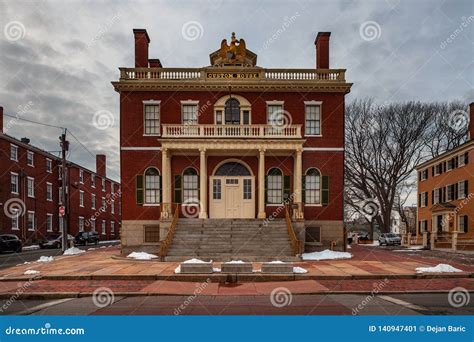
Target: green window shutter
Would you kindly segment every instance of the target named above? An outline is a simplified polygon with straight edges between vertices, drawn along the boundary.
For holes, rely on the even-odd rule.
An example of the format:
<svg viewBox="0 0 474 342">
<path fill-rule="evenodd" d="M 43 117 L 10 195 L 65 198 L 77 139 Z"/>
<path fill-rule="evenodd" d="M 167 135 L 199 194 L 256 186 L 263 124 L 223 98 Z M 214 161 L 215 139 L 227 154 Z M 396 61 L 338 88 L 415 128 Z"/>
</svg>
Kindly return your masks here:
<svg viewBox="0 0 474 342">
<path fill-rule="evenodd" d="M 322 176 L 322 205 L 328 205 L 329 201 L 329 176 Z"/>
<path fill-rule="evenodd" d="M 268 202 L 268 177 L 266 174 L 265 179 L 264 189 L 265 199 L 265 204 L 269 203 Z"/>
<path fill-rule="evenodd" d="M 177 203 L 181 203 L 182 201 L 182 186 L 181 175 L 175 175 L 174 178 L 174 202 Z"/>
<path fill-rule="evenodd" d="M 136 203 L 139 204 L 143 204 L 143 197 L 144 193 L 143 184 L 143 175 L 137 175 L 136 178 Z"/>
<path fill-rule="evenodd" d="M 197 178 L 198 195 L 198 199 L 197 197 L 198 203 L 200 203 L 201 195 L 200 190 L 201 192 L 200 185 L 200 175 L 198 175 Z"/>
<path fill-rule="evenodd" d="M 160 204 L 162 201 L 162 177 L 160 174 L 159 179 L 159 187 L 160 191 L 159 196 L 159 200 Z"/>
<path fill-rule="evenodd" d="M 283 197 L 284 201 L 289 201 L 291 193 L 291 178 L 288 174 L 288 176 L 284 176 L 284 182 Z"/>
<path fill-rule="evenodd" d="M 305 190 L 306 184 L 305 180 L 306 176 L 304 174 L 302 177 L 302 202 L 304 203 L 306 202 L 305 195 Z"/>
</svg>

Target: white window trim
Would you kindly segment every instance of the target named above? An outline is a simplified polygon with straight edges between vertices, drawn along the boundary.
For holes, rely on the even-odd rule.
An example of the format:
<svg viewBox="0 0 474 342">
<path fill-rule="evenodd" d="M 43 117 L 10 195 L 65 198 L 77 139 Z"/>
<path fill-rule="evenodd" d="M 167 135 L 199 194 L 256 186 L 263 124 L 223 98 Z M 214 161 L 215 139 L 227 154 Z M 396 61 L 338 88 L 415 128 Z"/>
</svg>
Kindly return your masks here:
<svg viewBox="0 0 474 342">
<path fill-rule="evenodd" d="M 91 218 L 91 231 L 96 232 L 96 220 L 95 218 Z"/>
<path fill-rule="evenodd" d="M 83 232 L 85 227 L 85 221 L 83 216 L 79 216 L 78 219 L 78 228 L 79 232 Z M 81 221 L 83 222 L 82 226 L 82 230 L 81 231 L 81 227 L 80 223 Z"/>
<path fill-rule="evenodd" d="M 428 177 L 429 172 L 428 169 L 424 169 L 420 171 L 421 173 L 421 180 L 419 181 L 425 181 L 429 178 Z M 427 175 L 425 178 L 424 175 L 425 171 L 427 171 L 426 174 Z"/>
<path fill-rule="evenodd" d="M 458 188 L 457 195 L 458 199 L 462 199 L 466 198 L 465 194 L 460 192 L 461 190 L 461 189 L 460 185 L 463 184 L 464 186 L 465 180 L 464 180 L 457 182 Z M 466 189 L 464 189 L 464 192 L 466 192 Z"/>
<path fill-rule="evenodd" d="M 106 190 L 106 180 L 105 178 L 101 178 L 101 182 L 102 192 L 105 192 Z"/>
<path fill-rule="evenodd" d="M 79 206 L 83 208 L 84 206 L 84 192 L 83 190 L 79 190 Z"/>
<path fill-rule="evenodd" d="M 102 220 L 101 225 L 101 233 L 102 235 L 106 235 L 106 220 Z"/>
<path fill-rule="evenodd" d="M 46 182 L 46 200 L 51 202 L 52 200 L 53 202 L 53 184 L 49 182 Z M 49 200 L 48 197 L 48 186 L 51 186 L 51 197 Z"/>
<path fill-rule="evenodd" d="M 34 152 L 28 150 L 27 153 L 27 166 L 33 167 L 35 166 L 34 157 L 35 156 Z M 32 162 L 31 164 L 28 162 L 30 154 L 32 157 Z"/>
<path fill-rule="evenodd" d="M 27 211 L 27 230 L 30 231 L 35 231 L 36 225 L 36 218 L 35 211 Z M 32 228 L 31 230 L 28 226 L 29 216 L 31 214 L 33 214 L 33 223 Z"/>
<path fill-rule="evenodd" d="M 19 215 L 16 215 L 16 226 L 14 227 L 12 223 L 11 230 L 14 231 L 18 231 L 20 230 L 19 225 L 20 221 L 19 219 Z M 14 217 L 11 217 L 11 222 L 13 222 Z"/>
<path fill-rule="evenodd" d="M 428 192 L 423 192 L 419 194 L 421 195 L 420 205 L 420 208 L 423 208 L 427 206 L 427 204 L 426 195 L 424 195 Z"/>
<path fill-rule="evenodd" d="M 465 162 L 465 155 L 464 153 L 460 155 L 457 155 L 458 167 L 462 167 L 466 165 Z M 462 159 L 462 163 L 461 161 Z"/>
<path fill-rule="evenodd" d="M 14 161 L 18 161 L 18 154 L 19 150 L 18 146 L 14 144 L 10 144 L 10 160 Z M 12 159 L 12 157 L 11 150 L 13 146 L 16 150 L 16 159 Z"/>
<path fill-rule="evenodd" d="M 190 105 L 199 105 L 199 100 L 194 100 L 188 99 L 190 100 L 181 100 L 180 103 L 185 105 L 189 104 Z"/>
<path fill-rule="evenodd" d="M 161 134 L 159 133 L 149 134 L 151 133 L 145 133 L 145 106 L 148 105 L 160 105 L 159 120 L 160 128 L 162 124 L 161 117 L 161 100 L 144 100 L 142 101 L 143 107 L 143 115 L 142 113 L 143 119 L 143 136 L 151 137 L 154 136 L 161 136 Z"/>
<path fill-rule="evenodd" d="M 304 115 L 304 123 L 303 127 L 304 131 L 304 136 L 307 137 L 323 137 L 322 132 L 322 107 L 323 101 L 319 101 L 312 100 L 308 101 L 304 101 L 305 108 Z M 318 136 L 317 134 L 313 135 L 309 135 L 305 133 L 306 129 L 306 125 L 305 127 L 306 121 L 306 106 L 310 106 L 313 105 L 319 105 L 320 109 L 320 133 Z"/>
<path fill-rule="evenodd" d="M 96 201 L 97 199 L 95 194 L 91 194 L 91 209 L 95 210 L 96 208 Z"/>
<path fill-rule="evenodd" d="M 50 158 L 46 158 L 46 172 L 48 173 L 52 173 L 53 166 L 52 161 Z M 51 167 L 52 168 L 48 169 L 48 163 L 50 163 Z"/>
<path fill-rule="evenodd" d="M 84 184 L 84 171 L 83 169 L 79 169 L 79 180 L 80 184 Z M 82 174 L 82 178 L 81 176 Z"/>
<path fill-rule="evenodd" d="M 281 106 L 282 108 L 282 112 L 284 116 L 285 109 L 284 105 L 284 101 L 276 100 L 272 100 L 270 101 L 266 101 L 266 123 L 268 126 L 269 122 L 269 113 L 268 108 L 270 105 Z"/>
<path fill-rule="evenodd" d="M 27 192 L 27 197 L 31 198 L 35 198 L 35 181 L 34 177 L 32 177 L 28 176 L 27 179 L 27 184 L 26 188 Z M 31 180 L 33 181 L 33 185 L 32 190 L 33 194 L 31 195 L 29 194 L 28 187 L 28 181 Z"/>
<path fill-rule="evenodd" d="M 457 216 L 457 226 L 456 228 L 458 233 L 465 233 L 464 230 L 465 229 L 464 227 L 462 231 L 460 226 L 461 222 L 461 217 L 467 216 L 466 214 L 462 214 Z"/>
<path fill-rule="evenodd" d="M 185 105 L 196 105 L 196 120 L 198 125 L 199 123 L 199 111 L 200 109 L 198 100 L 182 100 L 181 103 L 181 124 L 184 124 L 183 107 Z M 160 125 L 161 123 L 161 107 L 160 109 Z"/>
<path fill-rule="evenodd" d="M 10 191 L 13 195 L 14 194 L 18 195 L 19 193 L 19 185 L 20 181 L 19 178 L 19 174 L 14 172 L 10 172 Z M 13 175 L 17 177 L 17 192 L 15 192 L 11 191 L 11 176 Z"/>
<path fill-rule="evenodd" d="M 48 232 L 53 232 L 53 214 L 49 213 L 47 213 L 46 216 L 51 218 L 51 227 L 48 227 L 47 225 L 46 230 Z M 46 219 L 46 223 L 48 222 Z"/>
</svg>

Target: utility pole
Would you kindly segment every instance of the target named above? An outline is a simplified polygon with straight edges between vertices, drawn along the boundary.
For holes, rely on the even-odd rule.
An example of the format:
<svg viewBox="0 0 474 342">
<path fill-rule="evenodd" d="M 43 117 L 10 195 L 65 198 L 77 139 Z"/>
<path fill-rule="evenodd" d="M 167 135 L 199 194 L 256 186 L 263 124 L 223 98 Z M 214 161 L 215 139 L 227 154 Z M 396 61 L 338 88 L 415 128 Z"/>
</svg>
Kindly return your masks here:
<svg viewBox="0 0 474 342">
<path fill-rule="evenodd" d="M 61 152 L 62 164 L 62 188 L 61 190 L 62 204 L 65 208 L 64 213 L 62 217 L 63 222 L 62 241 L 62 251 L 64 252 L 68 247 L 68 221 L 69 207 L 67 197 L 67 190 L 68 184 L 67 173 L 66 154 L 68 150 L 69 146 L 69 141 L 66 140 L 66 135 L 67 129 L 64 129 L 64 133 L 59 137 L 60 141 Z"/>
</svg>

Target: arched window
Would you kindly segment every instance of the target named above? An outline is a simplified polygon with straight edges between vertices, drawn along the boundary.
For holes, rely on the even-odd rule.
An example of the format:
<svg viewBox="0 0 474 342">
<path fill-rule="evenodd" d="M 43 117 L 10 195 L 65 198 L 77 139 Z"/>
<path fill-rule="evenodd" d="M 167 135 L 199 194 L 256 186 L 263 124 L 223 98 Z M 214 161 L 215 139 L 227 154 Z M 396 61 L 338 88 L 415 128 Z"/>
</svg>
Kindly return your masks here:
<svg viewBox="0 0 474 342">
<path fill-rule="evenodd" d="M 159 172 L 156 168 L 148 168 L 145 173 L 145 203 L 149 204 L 153 204 L 160 203 L 160 194 L 161 184 Z"/>
<path fill-rule="evenodd" d="M 251 176 L 250 172 L 249 171 L 245 166 L 240 163 L 236 162 L 228 162 L 224 164 L 223 164 L 216 170 L 215 175 L 216 176 Z"/>
<path fill-rule="evenodd" d="M 273 168 L 268 171 L 267 178 L 267 203 L 272 204 L 279 204 L 283 203 L 283 175 L 280 169 L 276 168 Z"/>
<path fill-rule="evenodd" d="M 307 170 L 305 177 L 305 204 L 321 204 L 321 176 L 319 171 L 315 168 L 311 168 Z"/>
<path fill-rule="evenodd" d="M 193 168 L 188 168 L 183 171 L 183 203 L 199 203 L 199 181 L 197 171 Z"/>
<path fill-rule="evenodd" d="M 239 125 L 240 123 L 240 104 L 238 100 L 234 98 L 231 98 L 225 102 L 225 124 L 234 124 Z"/>
</svg>

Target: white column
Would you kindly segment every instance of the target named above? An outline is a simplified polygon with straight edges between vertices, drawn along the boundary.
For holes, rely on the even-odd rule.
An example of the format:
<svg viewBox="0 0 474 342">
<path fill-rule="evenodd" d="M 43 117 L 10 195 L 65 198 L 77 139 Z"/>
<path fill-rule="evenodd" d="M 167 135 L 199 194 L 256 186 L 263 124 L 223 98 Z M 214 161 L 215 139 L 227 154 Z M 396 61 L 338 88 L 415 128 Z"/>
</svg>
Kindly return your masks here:
<svg viewBox="0 0 474 342">
<path fill-rule="evenodd" d="M 259 188 L 258 195 L 258 213 L 257 217 L 262 219 L 266 218 L 265 207 L 265 150 L 260 148 L 259 152 L 259 156 L 258 179 Z"/>
<path fill-rule="evenodd" d="M 207 173 L 207 168 L 206 151 L 204 148 L 200 149 L 200 201 L 199 199 L 200 205 L 200 209 L 199 218 L 203 219 L 207 218 L 207 178 L 208 180 Z"/>
<path fill-rule="evenodd" d="M 161 169 L 162 175 L 162 210 L 161 217 L 165 219 L 170 218 L 171 200 L 171 184 L 170 177 L 171 171 L 170 160 L 170 156 L 167 149 L 162 149 L 162 171 Z"/>
<path fill-rule="evenodd" d="M 304 219 L 302 204 L 302 149 L 297 149 L 295 153 L 294 177 L 294 190 L 295 196 L 294 202 L 298 205 L 298 209 L 295 210 L 295 219 Z"/>
</svg>

